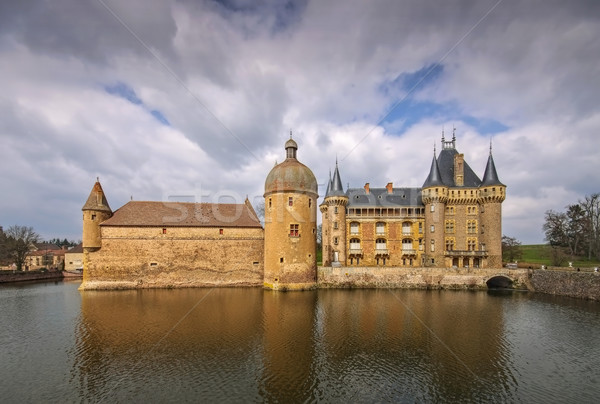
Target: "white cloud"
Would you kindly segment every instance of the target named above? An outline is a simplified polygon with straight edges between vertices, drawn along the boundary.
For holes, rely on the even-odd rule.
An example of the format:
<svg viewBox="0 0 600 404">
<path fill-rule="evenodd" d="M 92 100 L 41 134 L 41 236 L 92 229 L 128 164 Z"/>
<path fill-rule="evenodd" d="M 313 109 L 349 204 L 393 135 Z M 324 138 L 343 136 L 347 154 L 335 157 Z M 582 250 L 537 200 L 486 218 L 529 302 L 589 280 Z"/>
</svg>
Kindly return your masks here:
<svg viewBox="0 0 600 404">
<path fill-rule="evenodd" d="M 439 145 L 441 127 L 457 127 L 458 147 L 476 173 L 482 177 L 490 139 L 464 116 L 497 122 L 509 128 L 494 135 L 494 156 L 500 179 L 508 185 L 508 198 L 504 205 L 504 232 L 528 242 L 542 242 L 543 211 L 562 207 L 600 189 L 597 134 L 600 130 L 599 94 L 594 85 L 600 72 L 598 6 L 594 1 L 501 3 L 459 44 L 459 40 L 495 5 L 496 1 L 323 2 L 302 0 L 284 8 L 277 2 L 217 2 L 155 1 L 105 2 L 126 27 L 100 4 L 63 0 L 4 3 L 0 7 L 0 73 L 3 78 L 3 93 L 0 97 L 0 137 L 2 141 L 0 225 L 31 224 L 46 237 L 80 238 L 80 209 L 98 175 L 114 210 L 131 198 L 159 200 L 173 194 L 208 193 L 213 196 L 229 193 L 255 200 L 263 193 L 264 179 L 275 161 L 284 159 L 283 145 L 291 127 L 300 146 L 299 156 L 323 185 L 338 156 L 344 186 L 361 187 L 366 182 L 378 187 L 392 181 L 395 186 L 420 186 L 428 174 L 434 141 Z M 398 122 L 377 123 L 404 96 L 441 107 L 415 118 L 398 115 Z M 440 62 L 442 68 L 434 81 L 426 80 L 411 94 L 394 80 Z M 117 83 L 128 85 L 143 102 L 143 107 L 106 92 L 104 87 Z M 157 109 L 171 124 L 166 127 L 149 113 Z"/>
</svg>

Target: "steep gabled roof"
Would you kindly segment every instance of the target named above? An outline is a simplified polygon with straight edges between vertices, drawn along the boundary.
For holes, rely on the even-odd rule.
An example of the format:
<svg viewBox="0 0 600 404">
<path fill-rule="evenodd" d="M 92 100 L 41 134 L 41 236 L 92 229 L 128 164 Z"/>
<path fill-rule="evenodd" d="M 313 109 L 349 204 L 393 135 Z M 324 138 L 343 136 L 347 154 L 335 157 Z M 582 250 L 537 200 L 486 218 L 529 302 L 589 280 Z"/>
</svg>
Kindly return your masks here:
<svg viewBox="0 0 600 404">
<path fill-rule="evenodd" d="M 167 202 L 131 201 L 115 211 L 112 217 L 102 222 L 101 226 L 161 227 L 239 227 L 258 228 L 262 227 L 255 212 L 249 209 L 246 204 L 219 204 L 201 203 Z"/>
</svg>

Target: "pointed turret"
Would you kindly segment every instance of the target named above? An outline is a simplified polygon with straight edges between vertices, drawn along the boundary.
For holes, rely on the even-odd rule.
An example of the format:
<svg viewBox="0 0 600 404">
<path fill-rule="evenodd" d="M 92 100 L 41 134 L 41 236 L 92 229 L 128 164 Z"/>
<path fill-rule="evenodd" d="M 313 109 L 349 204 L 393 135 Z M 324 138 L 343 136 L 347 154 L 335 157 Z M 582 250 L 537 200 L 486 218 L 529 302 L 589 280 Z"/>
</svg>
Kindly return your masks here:
<svg viewBox="0 0 600 404">
<path fill-rule="evenodd" d="M 83 211 L 90 210 L 108 212 L 112 214 L 112 211 L 108 203 L 105 195 L 101 185 L 98 178 L 92 189 L 88 198 L 86 202 L 82 208 Z"/>
<path fill-rule="evenodd" d="M 493 158 L 491 150 L 491 144 L 490 146 L 490 152 L 487 163 L 482 182 L 481 186 L 483 187 L 487 186 L 498 185 L 505 185 L 500 182 L 498 177 Z"/>
<path fill-rule="evenodd" d="M 97 249 L 101 247 L 102 243 L 100 224 L 112 216 L 112 211 L 109 205 L 99 180 L 97 179 L 87 200 L 82 208 L 83 214 L 83 230 L 82 239 L 84 249 Z"/>
<path fill-rule="evenodd" d="M 444 185 L 442 181 L 437 159 L 435 155 L 435 148 L 434 150 L 434 154 L 429 174 L 422 187 L 422 188 L 426 188 L 436 186 L 442 186 Z"/>
<path fill-rule="evenodd" d="M 340 196 L 345 195 L 338 167 L 338 164 L 336 160 L 336 166 L 335 168 L 333 177 L 330 184 L 330 187 L 327 192 L 326 197 L 329 196 Z"/>
</svg>

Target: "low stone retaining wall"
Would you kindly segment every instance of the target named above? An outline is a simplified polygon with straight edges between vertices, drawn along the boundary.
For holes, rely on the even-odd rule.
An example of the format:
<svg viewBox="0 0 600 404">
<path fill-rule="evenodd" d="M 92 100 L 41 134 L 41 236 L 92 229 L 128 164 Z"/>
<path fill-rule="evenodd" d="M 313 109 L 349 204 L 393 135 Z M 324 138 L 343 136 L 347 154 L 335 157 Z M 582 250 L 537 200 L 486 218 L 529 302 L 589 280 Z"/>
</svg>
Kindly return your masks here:
<svg viewBox="0 0 600 404">
<path fill-rule="evenodd" d="M 497 269 L 437 268 L 376 267 L 318 267 L 318 288 L 404 288 L 427 289 L 487 289 L 487 281 L 496 276 L 501 276 L 511 279 L 515 288 L 524 289 L 530 288 L 527 282 L 528 271 L 521 269 L 511 269 L 501 268 Z"/>
<path fill-rule="evenodd" d="M 543 293 L 580 298 L 595 300 L 600 302 L 600 273 L 596 272 L 579 272 L 571 270 L 566 271 L 556 270 L 533 270 L 530 279 L 531 285 L 534 291 Z"/>
<path fill-rule="evenodd" d="M 61 271 L 23 271 L 19 272 L 15 271 L 0 271 L 0 283 L 19 282 L 23 281 L 42 280 L 63 280 L 63 275 Z"/>
</svg>

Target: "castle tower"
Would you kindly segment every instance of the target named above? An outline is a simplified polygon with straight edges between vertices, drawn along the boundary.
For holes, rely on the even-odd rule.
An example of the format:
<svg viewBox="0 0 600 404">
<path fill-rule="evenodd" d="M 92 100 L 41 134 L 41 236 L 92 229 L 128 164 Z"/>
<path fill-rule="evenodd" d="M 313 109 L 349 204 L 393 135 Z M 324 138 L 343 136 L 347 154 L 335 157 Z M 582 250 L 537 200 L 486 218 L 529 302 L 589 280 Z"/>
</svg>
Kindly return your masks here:
<svg viewBox="0 0 600 404">
<path fill-rule="evenodd" d="M 286 155 L 286 160 L 275 166 L 268 175 L 265 184 L 265 229 L 264 284 L 265 288 L 277 290 L 298 290 L 314 288 L 316 282 L 316 213 L 318 193 L 318 187 L 316 179 L 311 170 L 296 159 L 298 145 L 292 138 L 290 132 L 290 139 L 285 143 Z"/>
<path fill-rule="evenodd" d="M 448 199 L 448 187 L 443 183 L 436 156 L 435 146 L 434 148 L 434 154 L 429 174 L 422 187 L 422 199 L 425 206 L 425 241 L 423 259 L 423 266 L 443 266 L 444 258 L 444 233 L 445 205 Z M 444 145 L 443 137 L 442 141 Z"/>
<path fill-rule="evenodd" d="M 479 191 L 480 214 L 481 228 L 481 239 L 482 247 L 487 251 L 488 257 L 488 267 L 494 268 L 498 268 L 502 267 L 502 248 L 501 244 L 502 232 L 501 226 L 502 222 L 501 206 L 506 196 L 506 186 L 499 181 L 492 154 L 492 148 L 490 142 L 490 151 L 483 179 Z"/>
<path fill-rule="evenodd" d="M 346 265 L 346 207 L 349 200 L 343 189 L 337 161 L 333 177 L 329 182 L 326 194 L 323 202 L 320 206 L 320 210 L 322 214 L 322 230 L 323 266 L 340 265 Z"/>
<path fill-rule="evenodd" d="M 102 239 L 101 235 L 100 224 L 112 216 L 112 211 L 108 203 L 98 178 L 87 200 L 82 208 L 83 214 L 83 223 L 82 242 L 84 256 L 83 257 L 83 275 L 85 281 L 88 274 L 89 254 L 101 248 L 102 244 Z"/>
<path fill-rule="evenodd" d="M 87 200 L 82 208 L 83 214 L 83 231 L 82 238 L 83 248 L 91 249 L 91 251 L 101 248 L 101 241 L 100 224 L 112 216 L 112 211 L 108 203 L 99 180 L 97 180 L 93 187 Z"/>
</svg>

